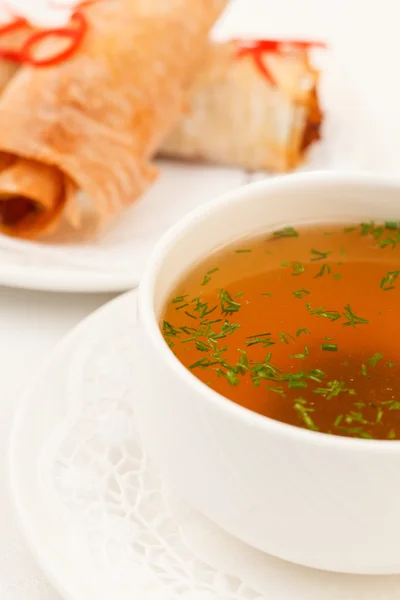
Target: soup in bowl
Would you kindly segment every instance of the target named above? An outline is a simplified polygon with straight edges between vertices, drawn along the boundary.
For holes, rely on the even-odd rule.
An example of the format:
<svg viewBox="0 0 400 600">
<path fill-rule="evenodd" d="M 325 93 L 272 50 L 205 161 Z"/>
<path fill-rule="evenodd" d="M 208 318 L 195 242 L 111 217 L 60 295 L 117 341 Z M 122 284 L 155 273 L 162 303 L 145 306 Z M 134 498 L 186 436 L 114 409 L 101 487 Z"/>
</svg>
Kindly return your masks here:
<svg viewBox="0 0 400 600">
<path fill-rule="evenodd" d="M 400 573 L 400 443 L 400 321 L 397 315 L 400 291 L 400 184 L 375 176 L 319 173 L 282 177 L 243 187 L 189 215 L 164 237 L 150 259 L 139 291 L 138 362 L 137 376 L 140 387 L 137 408 L 144 445 L 169 484 L 180 496 L 228 532 L 255 547 L 286 560 L 313 567 L 351 573 Z"/>
</svg>

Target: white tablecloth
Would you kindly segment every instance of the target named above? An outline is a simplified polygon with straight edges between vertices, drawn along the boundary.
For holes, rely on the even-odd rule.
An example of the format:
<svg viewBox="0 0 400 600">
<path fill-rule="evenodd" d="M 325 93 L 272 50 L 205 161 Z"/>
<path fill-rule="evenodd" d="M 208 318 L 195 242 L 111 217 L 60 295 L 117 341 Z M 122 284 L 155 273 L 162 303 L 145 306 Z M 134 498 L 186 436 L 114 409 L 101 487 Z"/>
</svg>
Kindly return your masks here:
<svg viewBox="0 0 400 600">
<path fill-rule="evenodd" d="M 0 600 L 60 600 L 58 593 L 54 591 L 30 555 L 21 536 L 9 493 L 7 452 L 11 423 L 23 388 L 29 381 L 46 356 L 60 339 L 83 318 L 113 297 L 109 295 L 68 295 L 40 293 L 0 288 L 0 363 L 1 383 L 0 408 Z"/>
</svg>

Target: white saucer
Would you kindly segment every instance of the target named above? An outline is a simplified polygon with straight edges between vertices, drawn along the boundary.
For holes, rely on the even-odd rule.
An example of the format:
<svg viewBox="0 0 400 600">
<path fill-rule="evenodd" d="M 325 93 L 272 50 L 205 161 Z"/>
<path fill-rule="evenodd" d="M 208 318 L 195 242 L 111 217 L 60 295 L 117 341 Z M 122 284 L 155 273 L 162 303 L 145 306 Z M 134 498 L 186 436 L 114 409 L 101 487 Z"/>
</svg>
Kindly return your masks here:
<svg viewBox="0 0 400 600">
<path fill-rule="evenodd" d="M 350 576 L 325 573 L 289 564 L 254 550 L 223 532 L 216 526 L 183 504 L 164 488 L 161 478 L 149 462 L 136 431 L 134 410 L 135 386 L 135 353 L 133 347 L 136 313 L 136 295 L 133 291 L 107 304 L 72 331 L 56 349 L 30 386 L 21 406 L 13 431 L 11 447 L 11 475 L 12 491 L 24 533 L 31 549 L 46 574 L 63 596 L 71 600 L 212 600 L 400 600 L 400 576 Z"/>
</svg>

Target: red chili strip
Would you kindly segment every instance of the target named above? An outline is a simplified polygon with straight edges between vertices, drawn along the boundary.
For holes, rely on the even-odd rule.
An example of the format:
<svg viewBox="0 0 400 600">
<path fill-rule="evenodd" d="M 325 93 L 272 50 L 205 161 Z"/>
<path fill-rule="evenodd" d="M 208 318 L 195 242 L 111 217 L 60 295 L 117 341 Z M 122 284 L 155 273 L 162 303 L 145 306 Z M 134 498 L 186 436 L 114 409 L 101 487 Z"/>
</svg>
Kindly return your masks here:
<svg viewBox="0 0 400 600">
<path fill-rule="evenodd" d="M 73 55 L 81 43 L 88 30 L 88 23 L 85 15 L 81 12 L 80 8 L 93 4 L 100 0 L 85 0 L 76 7 L 71 19 L 71 26 L 60 28 L 44 30 L 34 33 L 23 43 L 22 48 L 18 49 L 9 48 L 0 46 L 0 59 L 27 64 L 38 67 L 44 67 L 54 65 L 66 60 Z M 35 52 L 40 44 L 49 37 L 58 37 L 69 40 L 70 44 L 64 49 L 50 56 L 43 58 L 36 58 Z M 31 29 L 30 25 L 24 18 L 17 18 L 12 22 L 0 27 L 0 36 L 8 34 L 20 29 Z M 51 5 L 58 6 L 50 0 Z"/>
<path fill-rule="evenodd" d="M 21 18 L 16 18 L 15 20 L 11 22 L 4 25 L 0 26 L 0 35 L 6 34 L 17 30 L 23 28 L 27 26 L 27 23 L 25 19 Z"/>
<path fill-rule="evenodd" d="M 66 60 L 76 51 L 87 31 L 88 25 L 86 18 L 79 10 L 72 15 L 71 23 L 76 22 L 77 27 L 71 28 L 61 28 L 49 30 L 45 30 L 34 34 L 26 41 L 21 50 L 21 62 L 34 66 L 41 67 L 50 66 Z M 70 45 L 66 48 L 55 54 L 45 58 L 36 58 L 34 52 L 38 45 L 43 42 L 46 38 L 57 37 L 66 38 L 70 40 Z"/>
<path fill-rule="evenodd" d="M 263 58 L 265 54 L 281 54 L 294 50 L 307 50 L 311 48 L 327 48 L 326 44 L 319 41 L 297 40 L 235 40 L 238 45 L 236 56 L 240 58 L 247 56 L 252 56 L 258 69 L 263 75 L 272 85 L 277 85 Z"/>
</svg>

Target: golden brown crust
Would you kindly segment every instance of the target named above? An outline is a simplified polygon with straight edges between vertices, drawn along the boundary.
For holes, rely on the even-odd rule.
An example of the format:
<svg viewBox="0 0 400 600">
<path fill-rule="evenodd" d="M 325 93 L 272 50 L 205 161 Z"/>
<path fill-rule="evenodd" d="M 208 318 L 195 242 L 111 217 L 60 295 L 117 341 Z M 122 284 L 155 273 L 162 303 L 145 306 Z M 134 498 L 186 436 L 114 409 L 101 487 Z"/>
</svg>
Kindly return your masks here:
<svg viewBox="0 0 400 600">
<path fill-rule="evenodd" d="M 45 68 L 22 67 L 16 74 L 0 99 L 0 151 L 54 167 L 65 176 L 64 190 L 71 186 L 68 180 L 87 192 L 100 218 L 104 220 L 131 204 L 156 177 L 157 171 L 149 161 L 176 120 L 182 107 L 183 91 L 192 71 L 196 69 L 207 43 L 209 30 L 225 4 L 224 0 L 156 0 L 115 0 L 95 3 L 86 9 L 90 27 L 83 45 L 72 59 L 56 66 Z M 35 236 L 41 231 L 31 226 L 27 231 L 18 230 L 18 235 Z M 66 206 L 66 213 L 77 223 L 77 209 Z M 68 198 L 64 193 L 62 201 L 65 206 Z"/>
</svg>

